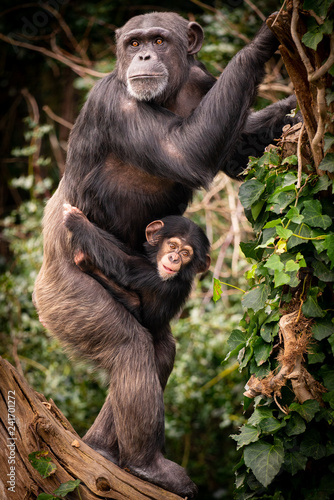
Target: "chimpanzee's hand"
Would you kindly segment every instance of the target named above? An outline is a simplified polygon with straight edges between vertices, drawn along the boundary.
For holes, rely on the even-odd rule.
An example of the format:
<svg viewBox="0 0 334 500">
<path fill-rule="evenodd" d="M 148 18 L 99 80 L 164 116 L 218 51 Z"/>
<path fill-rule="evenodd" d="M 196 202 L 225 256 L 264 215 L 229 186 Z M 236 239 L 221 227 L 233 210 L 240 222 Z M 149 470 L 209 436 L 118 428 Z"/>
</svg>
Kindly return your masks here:
<svg viewBox="0 0 334 500">
<path fill-rule="evenodd" d="M 71 231 L 71 232 L 81 224 L 83 224 L 87 219 L 83 212 L 77 208 L 68 204 L 63 204 L 64 211 L 63 212 L 63 222 L 67 229 Z"/>
</svg>

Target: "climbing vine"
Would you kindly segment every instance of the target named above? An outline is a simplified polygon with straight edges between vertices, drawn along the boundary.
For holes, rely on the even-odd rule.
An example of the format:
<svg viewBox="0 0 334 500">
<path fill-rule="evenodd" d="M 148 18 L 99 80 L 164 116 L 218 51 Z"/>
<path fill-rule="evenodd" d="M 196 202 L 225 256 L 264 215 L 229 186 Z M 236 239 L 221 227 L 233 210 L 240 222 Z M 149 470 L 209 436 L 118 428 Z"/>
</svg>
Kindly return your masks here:
<svg viewBox="0 0 334 500">
<path fill-rule="evenodd" d="M 328 1 L 290 0 L 279 14 L 268 22 L 281 42 L 281 53 L 294 86 L 304 122 L 285 131 L 279 143 L 269 148 L 261 158 L 251 158 L 245 180 L 240 186 L 239 197 L 254 231 L 254 240 L 241 243 L 241 250 L 252 265 L 246 275 L 249 287 L 242 297 L 245 313 L 238 329 L 232 331 L 228 343 L 230 350 L 228 357 L 237 356 L 241 370 L 248 370 L 249 376 L 244 395 L 244 409 L 249 419 L 233 437 L 243 456 L 236 468 L 236 498 L 305 499 L 331 499 L 334 494 L 334 295 L 334 200 L 333 189 L 334 155 L 333 113 L 334 91 L 333 84 L 334 62 L 333 7 Z M 215 279 L 215 300 L 222 294 L 222 283 Z"/>
</svg>

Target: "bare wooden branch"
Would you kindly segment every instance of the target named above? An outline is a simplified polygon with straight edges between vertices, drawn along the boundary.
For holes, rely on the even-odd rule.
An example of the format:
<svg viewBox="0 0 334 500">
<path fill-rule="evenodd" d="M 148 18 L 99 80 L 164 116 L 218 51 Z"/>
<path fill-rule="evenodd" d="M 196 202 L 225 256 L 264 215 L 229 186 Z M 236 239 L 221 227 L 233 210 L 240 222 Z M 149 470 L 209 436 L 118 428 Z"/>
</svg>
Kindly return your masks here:
<svg viewBox="0 0 334 500">
<path fill-rule="evenodd" d="M 32 499 L 42 492 L 50 494 L 63 483 L 77 479 L 81 481 L 79 488 L 82 500 L 112 499 L 117 500 L 182 500 L 179 496 L 139 479 L 116 466 L 96 452 L 82 441 L 69 422 L 51 400 L 47 402 L 43 395 L 36 393 L 12 365 L 0 357 L 0 490 L 0 498 Z M 45 479 L 33 468 L 28 459 L 30 452 L 46 450 L 57 468 L 56 472 Z M 15 489 L 8 491 L 9 486 Z"/>
</svg>

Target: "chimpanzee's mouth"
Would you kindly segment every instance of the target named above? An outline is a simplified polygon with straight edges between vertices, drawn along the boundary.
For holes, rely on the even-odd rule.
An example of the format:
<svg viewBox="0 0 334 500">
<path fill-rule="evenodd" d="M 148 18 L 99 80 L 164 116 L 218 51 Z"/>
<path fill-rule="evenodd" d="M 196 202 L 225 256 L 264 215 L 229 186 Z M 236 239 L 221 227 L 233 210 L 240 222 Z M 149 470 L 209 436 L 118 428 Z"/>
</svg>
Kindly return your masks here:
<svg viewBox="0 0 334 500">
<path fill-rule="evenodd" d="M 178 271 L 169 268 L 164 265 L 163 266 L 164 270 L 169 274 L 176 274 L 177 272 Z"/>
</svg>

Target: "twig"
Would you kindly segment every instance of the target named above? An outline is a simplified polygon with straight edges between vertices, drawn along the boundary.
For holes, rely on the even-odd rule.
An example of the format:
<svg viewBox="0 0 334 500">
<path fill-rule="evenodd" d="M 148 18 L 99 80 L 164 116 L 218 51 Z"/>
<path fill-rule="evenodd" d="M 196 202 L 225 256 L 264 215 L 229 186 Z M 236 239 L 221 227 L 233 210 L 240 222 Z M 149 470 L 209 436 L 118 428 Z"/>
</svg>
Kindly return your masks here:
<svg viewBox="0 0 334 500">
<path fill-rule="evenodd" d="M 250 1 L 252 0 L 245 0 L 245 3 L 249 5 L 260 18 L 261 20 L 265 21 L 266 19 L 266 17 L 253 2 Z"/>
<path fill-rule="evenodd" d="M 274 22 L 272 23 L 271 28 L 275 25 L 276 22 L 284 8 L 287 0 L 284 0 L 283 4 L 278 13 L 276 17 L 275 18 Z"/>
<path fill-rule="evenodd" d="M 55 114 L 48 105 L 44 105 L 42 109 L 50 118 L 63 126 L 71 130 L 73 126 L 74 125 L 61 117 Z"/>
<path fill-rule="evenodd" d="M 0 33 L 0 39 L 4 41 L 9 44 L 25 48 L 41 53 L 46 56 L 59 61 L 70 67 L 74 71 L 81 76 L 84 74 L 86 74 L 97 77 L 104 77 L 108 73 L 102 73 L 71 62 L 69 59 L 59 54 L 55 54 L 55 53 L 43 47 L 33 45 L 28 43 L 22 42 L 17 41 Z"/>
<path fill-rule="evenodd" d="M 299 0 L 293 0 L 293 8 L 291 24 L 291 35 L 303 63 L 304 64 L 308 74 L 310 74 L 314 71 L 309 59 L 308 58 L 300 41 L 297 31 L 297 27 L 299 16 L 298 10 L 299 6 Z"/>
</svg>

